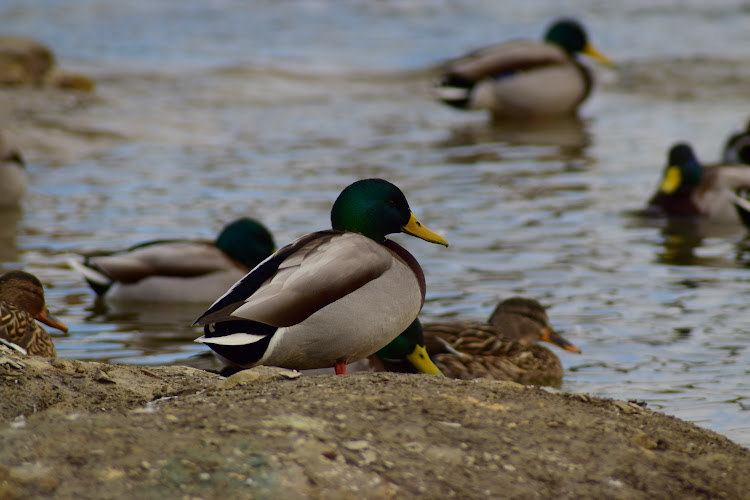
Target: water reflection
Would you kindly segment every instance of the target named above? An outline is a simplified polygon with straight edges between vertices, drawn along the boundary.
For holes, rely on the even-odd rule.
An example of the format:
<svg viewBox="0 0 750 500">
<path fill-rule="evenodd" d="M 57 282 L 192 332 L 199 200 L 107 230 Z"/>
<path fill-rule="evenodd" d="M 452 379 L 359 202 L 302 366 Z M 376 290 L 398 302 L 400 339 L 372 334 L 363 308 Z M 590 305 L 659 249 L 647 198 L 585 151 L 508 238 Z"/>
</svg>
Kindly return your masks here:
<svg viewBox="0 0 750 500">
<path fill-rule="evenodd" d="M 201 334 L 200 329 L 191 325 L 206 308 L 207 304 L 143 303 L 111 303 L 98 298 L 86 309 L 89 314 L 85 316 L 84 321 L 102 345 L 96 358 L 106 361 L 117 360 L 125 355 L 145 356 L 156 355 L 165 356 L 190 350 L 193 340 Z M 117 348 L 117 344 L 126 346 L 126 351 L 122 352 Z M 93 343 L 94 339 L 88 339 Z"/>
<path fill-rule="evenodd" d="M 6 209 L 0 209 L 0 262 L 4 263 L 11 262 L 20 262 L 20 252 L 17 245 L 16 239 L 18 232 L 19 223 L 23 216 L 23 212 L 20 208 L 15 207 Z"/>
<path fill-rule="evenodd" d="M 440 143 L 440 147 L 451 148 L 497 143 L 512 145 L 552 146 L 560 148 L 560 153 L 571 156 L 583 156 L 585 150 L 591 143 L 591 137 L 587 129 L 587 123 L 579 117 L 575 116 L 537 121 L 522 121 L 498 120 L 486 122 L 472 122 L 452 129 L 449 137 Z"/>
<path fill-rule="evenodd" d="M 744 260 L 750 260 L 750 242 L 747 237 L 737 244 L 737 253 L 734 260 L 729 252 L 721 250 L 713 251 L 712 247 L 722 245 L 742 237 L 746 230 L 740 225 L 728 223 L 724 224 L 698 217 L 673 217 L 655 216 L 647 210 L 631 213 L 634 217 L 633 222 L 629 227 L 646 227 L 659 228 L 660 240 L 660 248 L 655 255 L 655 262 L 663 264 L 678 266 L 703 266 L 717 268 L 726 268 L 737 267 Z"/>
</svg>

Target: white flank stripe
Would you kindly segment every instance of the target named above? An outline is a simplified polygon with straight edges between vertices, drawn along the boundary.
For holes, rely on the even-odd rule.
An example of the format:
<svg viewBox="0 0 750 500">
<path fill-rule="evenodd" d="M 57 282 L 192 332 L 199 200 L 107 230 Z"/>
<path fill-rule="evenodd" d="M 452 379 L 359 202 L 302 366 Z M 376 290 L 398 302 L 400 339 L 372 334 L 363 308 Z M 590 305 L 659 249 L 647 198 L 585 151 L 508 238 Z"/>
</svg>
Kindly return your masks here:
<svg viewBox="0 0 750 500">
<path fill-rule="evenodd" d="M 464 88 L 444 86 L 445 87 L 438 87 L 434 89 L 435 94 L 440 98 L 450 100 L 462 99 L 466 99 L 469 95 L 468 90 Z"/>
<path fill-rule="evenodd" d="M 750 212 L 750 202 L 747 200 L 733 193 L 732 192 L 733 202 L 733 203 L 742 209 L 746 211 Z"/>
<path fill-rule="evenodd" d="M 260 335 L 256 335 L 245 333 L 236 333 L 230 335 L 219 337 L 213 337 L 209 338 L 205 336 L 202 336 L 194 340 L 196 342 L 208 344 L 227 345 L 245 345 L 254 343 L 266 338 L 266 336 Z"/>
<path fill-rule="evenodd" d="M 71 268 L 77 271 L 85 277 L 95 282 L 104 285 L 109 285 L 112 281 L 111 279 L 99 272 L 86 266 L 82 263 L 70 257 L 67 262 Z"/>
</svg>

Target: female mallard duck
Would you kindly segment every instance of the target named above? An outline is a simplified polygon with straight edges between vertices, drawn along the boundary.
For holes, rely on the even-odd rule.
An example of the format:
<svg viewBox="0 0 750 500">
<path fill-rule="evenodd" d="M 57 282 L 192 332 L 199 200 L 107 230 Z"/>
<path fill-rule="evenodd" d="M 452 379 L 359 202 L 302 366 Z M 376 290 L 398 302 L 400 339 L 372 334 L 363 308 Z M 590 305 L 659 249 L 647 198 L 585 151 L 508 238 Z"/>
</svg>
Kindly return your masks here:
<svg viewBox="0 0 750 500">
<path fill-rule="evenodd" d="M 22 157 L 18 151 L 8 145 L 0 134 L 0 208 L 16 206 L 20 201 L 28 188 L 28 175 L 25 168 L 25 164 Z"/>
<path fill-rule="evenodd" d="M 252 219 L 243 218 L 226 225 L 215 241 L 163 240 L 146 242 L 118 252 L 92 254 L 85 257 L 83 262 L 69 261 L 70 265 L 81 273 L 97 295 L 116 301 L 149 302 L 211 302 L 267 257 L 273 253 L 275 244 L 271 234 L 262 224 Z"/>
<path fill-rule="evenodd" d="M 729 164 L 741 164 L 750 165 L 750 121 L 748 121 L 745 130 L 731 135 L 727 140 L 724 146 L 722 157 L 722 161 Z"/>
<path fill-rule="evenodd" d="M 444 103 L 460 109 L 488 109 L 497 118 L 531 118 L 573 115 L 592 90 L 593 80 L 591 72 L 574 57 L 579 53 L 585 54 L 606 65 L 611 65 L 610 61 L 588 42 L 586 32 L 576 20 L 563 19 L 556 22 L 548 29 L 543 41 L 520 40 L 503 43 L 475 51 L 448 63 L 440 84 L 436 87 L 436 94 Z"/>
<path fill-rule="evenodd" d="M 22 271 L 10 271 L 0 277 L 0 342 L 26 354 L 51 357 L 56 355 L 55 348 L 49 335 L 35 320 L 39 321 L 51 327 L 67 332 L 67 326 L 50 315 L 45 304 L 43 287 L 40 281 L 33 275 Z"/>
<path fill-rule="evenodd" d="M 552 343 L 570 352 L 580 353 L 580 349 L 566 340 L 551 328 L 545 309 L 534 299 L 516 297 L 500 302 L 490 317 L 489 323 L 473 322 L 429 323 L 421 327 L 417 319 L 410 328 L 422 329 L 427 352 L 439 371 L 448 377 L 462 379 L 485 378 L 513 381 L 526 384 L 560 386 L 563 374 L 562 365 L 555 354 L 534 342 L 541 340 Z M 371 366 L 377 371 L 415 371 L 405 363 L 405 349 L 393 350 L 383 349 L 377 353 L 377 359 L 370 357 Z M 412 337 L 419 338 L 419 334 L 412 333 Z M 424 371 L 418 365 L 417 371 Z"/>
<path fill-rule="evenodd" d="M 385 238 L 388 234 L 401 232 L 447 246 L 445 240 L 422 225 L 411 212 L 404 194 L 394 185 L 382 179 L 367 179 L 353 183 L 342 191 L 331 209 L 332 229 L 311 233 L 282 248 L 254 269 L 213 304 L 195 323 L 204 327 L 204 335 L 195 341 L 205 343 L 233 366 L 245 368 L 263 364 L 295 369 L 334 368 L 338 375 L 346 372 L 346 364 L 365 358 L 390 342 L 414 320 L 424 303 L 425 281 L 422 270 L 415 258 L 398 244 Z"/>
<path fill-rule="evenodd" d="M 739 220 L 735 203 L 738 199 L 737 194 L 750 189 L 750 169 L 743 166 L 710 165 L 701 165 L 690 146 L 684 143 L 678 143 L 671 148 L 668 155 L 668 162 L 657 190 L 648 202 L 648 211 L 660 213 L 669 216 L 699 216 L 719 222 L 738 222 Z"/>
</svg>

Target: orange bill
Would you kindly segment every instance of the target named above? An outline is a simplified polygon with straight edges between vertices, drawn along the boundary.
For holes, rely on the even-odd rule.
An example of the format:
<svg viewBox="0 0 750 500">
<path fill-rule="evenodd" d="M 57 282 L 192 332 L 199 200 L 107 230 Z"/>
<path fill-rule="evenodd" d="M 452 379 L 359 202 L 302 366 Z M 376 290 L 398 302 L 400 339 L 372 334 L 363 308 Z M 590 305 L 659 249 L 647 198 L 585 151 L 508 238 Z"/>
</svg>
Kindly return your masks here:
<svg viewBox="0 0 750 500">
<path fill-rule="evenodd" d="M 66 333 L 68 332 L 68 327 L 63 323 L 50 314 L 46 307 L 34 318 L 37 320 L 46 325 L 59 330 Z"/>
<path fill-rule="evenodd" d="M 554 344 L 563 349 L 575 353 L 581 353 L 581 350 L 576 346 L 565 339 L 559 334 L 550 328 L 545 328 L 545 329 L 542 335 L 541 340 Z"/>
</svg>

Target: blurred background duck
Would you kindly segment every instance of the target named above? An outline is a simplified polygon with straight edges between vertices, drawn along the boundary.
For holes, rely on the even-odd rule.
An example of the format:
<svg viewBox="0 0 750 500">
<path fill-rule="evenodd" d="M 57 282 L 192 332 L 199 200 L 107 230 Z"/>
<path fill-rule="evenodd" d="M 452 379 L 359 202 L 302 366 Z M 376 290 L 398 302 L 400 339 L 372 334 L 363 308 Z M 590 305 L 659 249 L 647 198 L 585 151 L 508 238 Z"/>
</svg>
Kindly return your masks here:
<svg viewBox="0 0 750 500">
<path fill-rule="evenodd" d="M 10 145 L 4 135 L 0 132 L 0 209 L 17 206 L 23 197 L 28 187 L 28 174 L 25 167 L 25 163 L 20 153 L 17 149 Z"/>
<path fill-rule="evenodd" d="M 206 344 L 232 366 L 243 369 L 259 365 L 268 365 L 300 370 L 333 367 L 338 375 L 346 373 L 346 365 L 367 357 L 390 342 L 410 325 L 421 309 L 425 298 L 425 278 L 419 263 L 406 249 L 385 237 L 389 234 L 401 232 L 438 244 L 448 245 L 445 239 L 423 226 L 412 213 L 404 195 L 398 187 L 382 179 L 364 179 L 347 186 L 336 199 L 331 210 L 332 229 L 310 233 L 282 248 L 256 268 L 216 301 L 195 323 L 204 327 L 204 335 L 195 341 Z"/>
<path fill-rule="evenodd" d="M 702 165 L 696 157 L 690 145 L 686 143 L 678 143 L 671 147 L 668 154 L 668 161 L 656 191 L 648 202 L 647 213 L 670 216 L 697 216 L 718 222 L 736 223 L 741 221 L 735 206 L 739 195 L 750 189 L 750 168 L 743 166 L 721 165 Z"/>
<path fill-rule="evenodd" d="M 510 41 L 474 51 L 462 57 L 447 63 L 440 83 L 435 90 L 437 97 L 446 104 L 461 109 L 487 109 L 497 118 L 531 119 L 543 117 L 556 117 L 574 115 L 581 104 L 589 95 L 593 86 L 593 78 L 589 70 L 576 59 L 578 53 L 584 54 L 608 66 L 612 65 L 609 59 L 591 45 L 583 27 L 577 20 L 562 19 L 553 23 L 546 33 L 544 39 L 539 41 L 525 40 Z"/>
<path fill-rule="evenodd" d="M 67 326 L 49 314 L 45 303 L 43 285 L 33 274 L 21 271 L 11 271 L 0 276 L 0 343 L 26 354 L 52 357 L 56 355 L 56 350 L 49 334 L 36 321 L 40 322 L 64 332 L 68 331 Z"/>
<path fill-rule="evenodd" d="M 406 355 L 409 345 L 418 345 L 421 334 L 425 348 L 436 368 L 447 377 L 463 379 L 485 378 L 513 381 L 524 384 L 560 386 L 563 378 L 563 368 L 557 356 L 546 348 L 536 344 L 540 340 L 552 343 L 570 352 L 580 353 L 580 349 L 566 340 L 551 327 L 545 310 L 538 301 L 529 298 L 513 297 L 499 303 L 487 323 L 465 321 L 421 324 L 417 318 L 411 326 L 410 338 L 418 340 L 399 339 L 369 358 L 371 369 L 376 371 L 427 372 L 414 364 Z"/>
<path fill-rule="evenodd" d="M 69 263 L 72 268 L 80 272 L 97 295 L 113 301 L 134 302 L 212 302 L 263 260 L 272 254 L 275 249 L 273 236 L 264 225 L 253 219 L 241 218 L 225 226 L 215 241 L 177 240 L 159 240 L 142 243 L 121 251 L 95 253 L 84 256 L 83 261 L 71 259 Z"/>
<path fill-rule="evenodd" d="M 722 158 L 722 162 L 730 164 L 741 164 L 750 165 L 750 121 L 749 119 L 744 130 L 733 134 L 726 141 L 723 149 Z"/>
</svg>

